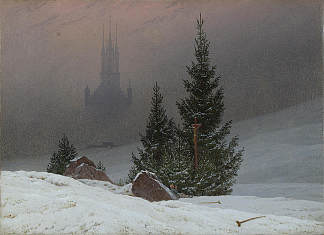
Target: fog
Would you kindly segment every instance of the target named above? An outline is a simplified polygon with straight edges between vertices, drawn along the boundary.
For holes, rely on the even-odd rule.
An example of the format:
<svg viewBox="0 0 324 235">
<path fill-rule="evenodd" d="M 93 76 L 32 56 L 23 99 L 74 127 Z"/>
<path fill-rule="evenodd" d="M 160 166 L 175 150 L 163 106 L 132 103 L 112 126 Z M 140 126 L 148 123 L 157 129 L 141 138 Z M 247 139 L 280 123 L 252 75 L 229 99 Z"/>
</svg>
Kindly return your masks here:
<svg viewBox="0 0 324 235">
<path fill-rule="evenodd" d="M 212 63 L 217 65 L 217 72 L 221 77 L 221 81 L 225 94 L 225 120 L 232 119 L 238 121 L 269 113 L 322 96 L 322 63 L 321 59 L 322 37 L 322 29 L 320 1 L 280 1 L 264 0 L 220 1 L 91 1 L 71 0 L 49 1 L 16 1 L 6 0 L 1 2 L 1 93 L 3 157 L 41 154 L 53 151 L 59 139 L 65 132 L 77 147 L 82 148 L 95 143 L 108 140 L 120 144 L 138 140 L 138 133 L 143 130 L 150 103 L 152 86 L 157 80 L 165 97 L 166 107 L 169 115 L 179 121 L 176 105 L 176 101 L 185 96 L 181 80 L 187 77 L 185 65 L 190 65 L 193 58 L 195 30 L 195 21 L 200 12 L 205 20 L 205 30 L 211 43 L 210 54 Z M 125 93 L 130 81 L 133 91 L 133 103 L 122 115 L 101 120 L 88 116 L 84 110 L 84 88 L 88 85 L 92 91 L 100 84 L 102 25 L 108 30 L 109 15 L 113 25 L 118 24 L 118 40 L 120 55 L 120 76 L 121 88 Z"/>
</svg>

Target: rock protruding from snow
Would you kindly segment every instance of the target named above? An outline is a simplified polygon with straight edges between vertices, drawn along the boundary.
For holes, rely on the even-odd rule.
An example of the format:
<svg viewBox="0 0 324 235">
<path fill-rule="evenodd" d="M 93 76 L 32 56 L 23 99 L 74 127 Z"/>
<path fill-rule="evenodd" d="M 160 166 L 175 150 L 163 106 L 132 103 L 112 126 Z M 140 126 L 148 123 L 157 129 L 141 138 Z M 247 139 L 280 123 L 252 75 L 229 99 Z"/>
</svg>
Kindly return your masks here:
<svg viewBox="0 0 324 235">
<path fill-rule="evenodd" d="M 90 166 L 96 167 L 96 166 L 93 161 L 92 161 L 86 157 L 85 156 L 81 156 L 83 157 L 76 158 L 71 161 L 70 165 L 74 163 L 76 163 L 78 166 L 82 164 L 82 163 L 86 164 Z"/>
<path fill-rule="evenodd" d="M 112 182 L 109 178 L 103 171 L 96 169 L 96 167 L 93 161 L 89 160 L 87 157 L 83 156 L 83 157 L 71 162 L 68 167 L 65 171 L 63 176 L 67 176 L 71 177 L 75 179 L 87 179 L 105 181 L 112 183 Z"/>
<path fill-rule="evenodd" d="M 146 171 L 141 171 L 135 178 L 133 182 L 132 187 L 131 189 L 134 196 L 140 197 L 152 202 L 153 201 L 171 200 L 175 200 L 179 198 L 168 188 L 160 182 L 156 175 L 150 172 Z"/>
</svg>

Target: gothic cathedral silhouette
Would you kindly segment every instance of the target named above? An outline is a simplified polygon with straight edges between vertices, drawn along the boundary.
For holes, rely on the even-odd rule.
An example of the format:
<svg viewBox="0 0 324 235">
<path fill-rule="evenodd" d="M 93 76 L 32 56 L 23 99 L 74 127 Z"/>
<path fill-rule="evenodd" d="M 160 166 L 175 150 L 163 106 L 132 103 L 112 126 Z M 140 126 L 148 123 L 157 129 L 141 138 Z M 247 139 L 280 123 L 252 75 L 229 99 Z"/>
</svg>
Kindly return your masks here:
<svg viewBox="0 0 324 235">
<path fill-rule="evenodd" d="M 117 37 L 117 25 L 116 23 L 115 41 L 113 42 L 111 34 L 111 18 L 109 24 L 109 33 L 108 42 L 106 41 L 105 36 L 105 31 L 103 25 L 102 40 L 101 58 L 100 85 L 93 91 L 92 95 L 88 85 L 84 91 L 84 97 L 85 107 L 87 111 L 103 114 L 103 115 L 116 114 L 120 113 L 129 107 L 132 101 L 132 89 L 129 82 L 129 87 L 127 88 L 127 92 L 126 96 L 120 87 L 119 55 L 119 51 Z"/>
</svg>

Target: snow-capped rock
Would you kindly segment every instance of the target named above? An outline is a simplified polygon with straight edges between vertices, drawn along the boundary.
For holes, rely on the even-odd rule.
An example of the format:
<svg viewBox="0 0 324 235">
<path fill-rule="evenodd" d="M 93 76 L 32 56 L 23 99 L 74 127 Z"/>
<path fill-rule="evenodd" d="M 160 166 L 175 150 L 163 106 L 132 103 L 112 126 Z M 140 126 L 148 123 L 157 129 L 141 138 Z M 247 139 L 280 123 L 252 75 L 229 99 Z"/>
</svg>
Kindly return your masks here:
<svg viewBox="0 0 324 235">
<path fill-rule="evenodd" d="M 152 202 L 153 201 L 171 200 L 175 200 L 179 198 L 168 188 L 160 182 L 156 175 L 150 172 L 146 171 L 141 171 L 141 172 L 137 174 L 133 182 L 132 187 L 132 192 L 135 196 L 144 198 L 145 199 Z"/>
<path fill-rule="evenodd" d="M 71 162 L 68 167 L 64 172 L 64 176 L 68 176 L 73 178 L 76 179 L 89 179 L 105 181 L 112 182 L 109 178 L 103 171 L 96 169 L 96 167 L 94 163 L 86 157 L 82 157 L 72 162 Z"/>
</svg>

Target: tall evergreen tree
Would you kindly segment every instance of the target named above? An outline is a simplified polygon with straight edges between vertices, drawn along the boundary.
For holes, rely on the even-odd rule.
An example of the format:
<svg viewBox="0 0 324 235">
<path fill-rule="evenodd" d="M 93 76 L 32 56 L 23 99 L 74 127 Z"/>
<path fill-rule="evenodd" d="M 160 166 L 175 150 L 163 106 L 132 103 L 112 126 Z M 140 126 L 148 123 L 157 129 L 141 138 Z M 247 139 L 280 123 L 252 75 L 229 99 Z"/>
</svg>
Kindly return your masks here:
<svg viewBox="0 0 324 235">
<path fill-rule="evenodd" d="M 203 29 L 204 20 L 200 16 L 197 22 L 197 35 L 195 39 L 195 61 L 192 62 L 191 66 L 187 66 L 187 72 L 190 78 L 184 81 L 184 86 L 189 96 L 177 103 L 181 118 L 183 122 L 183 131 L 187 144 L 192 156 L 194 156 L 192 126 L 196 117 L 201 125 L 198 133 L 199 159 L 199 165 L 198 169 L 192 172 L 191 181 L 186 182 L 193 187 L 188 192 L 197 195 L 213 195 L 226 194 L 230 192 L 242 160 L 243 150 L 237 150 L 238 144 L 238 137 L 233 137 L 227 144 L 226 138 L 230 133 L 231 121 L 225 122 L 222 126 L 222 118 L 224 110 L 223 96 L 224 97 L 223 89 L 219 84 L 220 77 L 215 75 L 216 66 L 211 66 L 209 55 L 209 42 Z"/>
<path fill-rule="evenodd" d="M 210 44 L 203 29 L 203 20 L 200 15 L 199 21 L 197 19 L 197 35 L 195 39 L 195 55 L 196 61 L 192 62 L 191 66 L 187 66 L 187 72 L 191 79 L 184 79 L 184 85 L 185 89 L 188 94 L 188 97 L 183 99 L 179 102 L 177 104 L 183 123 L 184 129 L 189 130 L 194 122 L 194 119 L 197 118 L 201 124 L 200 132 L 206 134 L 219 127 L 221 122 L 224 109 L 223 96 L 223 90 L 219 85 L 220 76 L 216 76 L 215 69 L 216 71 L 216 66 L 210 66 L 209 49 Z"/>
<path fill-rule="evenodd" d="M 63 175 L 65 171 L 67 166 L 70 162 L 72 160 L 77 156 L 77 153 L 75 147 L 69 142 L 68 137 L 64 134 L 58 145 L 58 151 L 53 153 L 47 168 L 47 172 Z"/>
<path fill-rule="evenodd" d="M 173 120 L 168 118 L 165 109 L 163 105 L 163 97 L 160 91 L 160 88 L 156 82 L 153 88 L 153 92 L 150 111 L 147 122 L 146 126 L 145 135 L 141 135 L 141 142 L 144 148 L 138 148 L 139 156 L 138 158 L 134 153 L 132 156 L 133 166 L 129 174 L 129 178 L 132 180 L 139 171 L 144 170 L 148 170 L 154 173 L 157 173 L 161 167 L 163 163 L 163 159 L 162 157 L 163 153 L 167 151 L 171 144 L 174 140 L 175 130 L 176 129 Z"/>
</svg>

